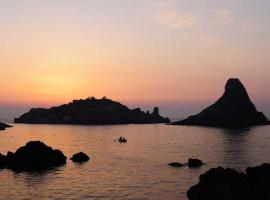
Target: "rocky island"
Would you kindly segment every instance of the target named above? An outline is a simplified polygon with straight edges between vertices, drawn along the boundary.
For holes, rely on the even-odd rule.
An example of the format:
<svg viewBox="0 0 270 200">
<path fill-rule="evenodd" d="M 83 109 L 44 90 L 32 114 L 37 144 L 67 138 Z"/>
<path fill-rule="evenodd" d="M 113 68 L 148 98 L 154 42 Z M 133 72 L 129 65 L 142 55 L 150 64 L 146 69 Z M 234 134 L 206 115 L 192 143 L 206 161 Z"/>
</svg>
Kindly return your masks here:
<svg viewBox="0 0 270 200">
<path fill-rule="evenodd" d="M 29 111 L 18 118 L 15 118 L 14 122 L 17 123 L 40 124 L 73 124 L 96 125 L 123 124 L 138 124 L 161 123 L 168 123 L 170 122 L 169 118 L 165 118 L 159 115 L 159 110 L 156 106 L 151 114 L 150 111 L 144 112 L 139 108 L 131 109 L 119 103 L 106 98 L 98 99 L 92 97 L 82 100 L 73 100 L 73 102 L 56 107 L 53 107 L 49 109 L 39 108 L 34 108 Z"/>
<path fill-rule="evenodd" d="M 225 88 L 225 91 L 222 97 L 219 99 L 212 105 L 208 107 L 198 114 L 191 116 L 184 120 L 171 123 L 171 125 L 186 125 L 205 126 L 228 127 L 240 127 L 262 125 L 269 125 L 269 121 L 262 112 L 258 112 L 254 105 L 251 101 L 247 92 L 244 86 L 238 78 L 232 78 L 227 81 Z"/>
<path fill-rule="evenodd" d="M 5 128 L 10 128 L 11 126 L 4 123 L 0 122 L 0 131 L 3 130 L 7 129 Z"/>
</svg>

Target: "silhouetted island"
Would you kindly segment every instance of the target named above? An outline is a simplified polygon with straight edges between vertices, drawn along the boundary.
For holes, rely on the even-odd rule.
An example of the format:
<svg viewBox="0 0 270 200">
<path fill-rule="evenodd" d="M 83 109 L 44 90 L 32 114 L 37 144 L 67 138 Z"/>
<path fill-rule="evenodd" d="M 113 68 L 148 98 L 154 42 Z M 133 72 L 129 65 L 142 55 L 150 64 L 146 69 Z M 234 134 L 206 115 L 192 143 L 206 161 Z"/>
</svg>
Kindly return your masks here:
<svg viewBox="0 0 270 200">
<path fill-rule="evenodd" d="M 233 169 L 225 169 L 221 167 L 211 169 L 205 173 L 200 176 L 198 184 L 194 185 L 187 191 L 187 195 L 189 200 L 263 200 L 270 199 L 270 164 L 265 164 L 255 167 L 248 167 L 244 173 L 240 173 Z"/>
<path fill-rule="evenodd" d="M 92 125 L 127 124 L 138 124 L 161 123 L 168 123 L 170 122 L 169 118 L 162 117 L 159 113 L 159 109 L 155 107 L 152 113 L 142 111 L 138 108 L 132 110 L 125 106 L 119 103 L 106 98 L 98 99 L 92 97 L 84 100 L 75 100 L 71 103 L 62 105 L 57 107 L 53 107 L 49 109 L 39 108 L 34 108 L 29 111 L 18 118 L 15 118 L 14 122 L 17 123 L 42 124 L 79 124 Z"/>
<path fill-rule="evenodd" d="M 262 112 L 257 111 L 254 105 L 251 101 L 245 88 L 238 78 L 232 78 L 227 81 L 225 88 L 225 91 L 223 95 L 217 102 L 210 106 L 205 109 L 197 115 L 191 116 L 184 120 L 171 123 L 171 125 L 188 125 L 205 126 L 228 127 L 240 127 L 262 125 L 269 125 L 269 121 Z"/>
<path fill-rule="evenodd" d="M 0 131 L 3 130 L 7 129 L 5 128 L 10 128 L 11 126 L 4 123 L 0 122 Z"/>
</svg>

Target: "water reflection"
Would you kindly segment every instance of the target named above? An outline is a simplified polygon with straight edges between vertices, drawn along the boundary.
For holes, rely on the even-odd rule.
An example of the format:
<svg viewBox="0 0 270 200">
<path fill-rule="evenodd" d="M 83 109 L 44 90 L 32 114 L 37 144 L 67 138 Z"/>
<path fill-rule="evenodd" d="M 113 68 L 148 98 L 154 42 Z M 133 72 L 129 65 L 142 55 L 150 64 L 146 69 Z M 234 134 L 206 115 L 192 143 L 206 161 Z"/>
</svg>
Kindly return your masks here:
<svg viewBox="0 0 270 200">
<path fill-rule="evenodd" d="M 238 170 L 243 170 L 243 168 L 245 169 L 248 164 L 249 159 L 248 150 L 247 152 L 248 146 L 248 140 L 249 134 L 253 133 L 252 132 L 252 128 L 244 128 L 242 129 L 223 129 L 223 135 L 224 133 L 223 142 L 223 146 L 224 150 L 223 156 L 223 160 L 222 162 L 224 167 L 229 167 L 234 168 Z"/>
<path fill-rule="evenodd" d="M 255 127 L 248 127 L 250 128 L 246 128 L 232 129 L 222 129 L 225 135 L 235 135 L 233 136 L 238 135 L 245 135 L 246 133 L 250 133 L 250 131 Z"/>
</svg>

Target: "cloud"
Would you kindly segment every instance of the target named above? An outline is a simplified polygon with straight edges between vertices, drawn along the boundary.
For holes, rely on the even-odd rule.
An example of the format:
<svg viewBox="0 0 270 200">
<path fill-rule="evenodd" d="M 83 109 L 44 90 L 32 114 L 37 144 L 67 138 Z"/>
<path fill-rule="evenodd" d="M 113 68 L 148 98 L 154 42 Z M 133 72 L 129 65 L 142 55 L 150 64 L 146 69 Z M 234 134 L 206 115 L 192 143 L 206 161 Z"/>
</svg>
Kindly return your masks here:
<svg viewBox="0 0 270 200">
<path fill-rule="evenodd" d="M 212 36 L 204 36 L 206 37 L 202 37 L 201 40 L 203 42 L 210 45 L 216 45 L 221 43 L 222 41 L 223 43 L 223 39 L 221 38 L 216 37 Z"/>
<path fill-rule="evenodd" d="M 150 0 L 144 4 L 146 9 L 147 14 L 153 22 L 162 26 L 168 29 L 184 29 L 194 27 L 199 27 L 204 26 L 208 24 L 221 25 L 229 25 L 233 23 L 233 13 L 229 8 L 232 6 L 222 6 L 221 8 L 219 4 L 215 4 L 206 6 L 202 5 L 196 0 Z M 230 0 L 231 3 L 228 5 L 235 5 L 238 0 Z"/>
<path fill-rule="evenodd" d="M 155 23 L 162 25 L 170 29 L 185 28 L 187 28 L 193 26 L 195 22 L 195 16 L 191 13 L 187 13 L 181 14 L 179 13 L 175 10 L 157 10 L 151 15 L 152 21 L 153 19 Z"/>
<path fill-rule="evenodd" d="M 179 1 L 173 0 L 154 0 L 152 1 L 148 1 L 145 12 L 146 10 L 148 17 L 151 21 L 168 29 L 174 29 L 187 28 L 192 27 L 195 23 L 195 15 L 189 10 L 185 11 L 177 9 L 178 7 L 179 9 L 179 4 L 178 6 Z"/>
<path fill-rule="evenodd" d="M 216 11 L 217 18 L 217 22 L 221 24 L 227 25 L 232 23 L 233 21 L 232 15 L 230 11 L 229 10 L 223 9 L 224 10 L 220 10 Z"/>
</svg>

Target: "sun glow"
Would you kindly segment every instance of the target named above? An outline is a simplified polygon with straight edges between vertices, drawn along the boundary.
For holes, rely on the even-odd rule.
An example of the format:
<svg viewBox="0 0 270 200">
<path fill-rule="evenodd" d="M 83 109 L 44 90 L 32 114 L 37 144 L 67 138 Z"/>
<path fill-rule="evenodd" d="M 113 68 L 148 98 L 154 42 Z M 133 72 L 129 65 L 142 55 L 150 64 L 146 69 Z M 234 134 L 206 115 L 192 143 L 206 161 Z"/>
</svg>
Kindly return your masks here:
<svg viewBox="0 0 270 200">
<path fill-rule="evenodd" d="M 37 2 L 29 0 L 21 3 L 1 2 L 0 11 L 0 51 L 1 93 L 0 104 L 10 103 L 19 104 L 51 105 L 63 103 L 76 99 L 92 96 L 100 97 L 105 96 L 119 101 L 130 102 L 139 102 L 143 105 L 147 102 L 203 102 L 214 99 L 221 95 L 220 89 L 229 77 L 239 77 L 248 88 L 250 96 L 269 101 L 270 94 L 262 91 L 268 91 L 269 85 L 269 45 L 268 38 L 269 28 L 267 18 L 269 11 L 267 6 L 261 7 L 251 6 L 257 14 L 258 19 L 253 19 L 239 7 L 228 3 L 220 4 L 211 2 L 211 12 L 206 12 L 208 8 L 196 1 L 185 1 L 180 3 L 176 1 L 164 2 L 125 1 L 107 2 L 105 7 L 101 1 L 56 2 L 52 1 Z"/>
</svg>

